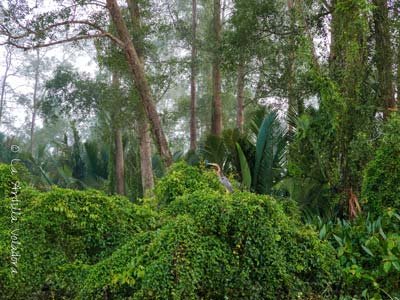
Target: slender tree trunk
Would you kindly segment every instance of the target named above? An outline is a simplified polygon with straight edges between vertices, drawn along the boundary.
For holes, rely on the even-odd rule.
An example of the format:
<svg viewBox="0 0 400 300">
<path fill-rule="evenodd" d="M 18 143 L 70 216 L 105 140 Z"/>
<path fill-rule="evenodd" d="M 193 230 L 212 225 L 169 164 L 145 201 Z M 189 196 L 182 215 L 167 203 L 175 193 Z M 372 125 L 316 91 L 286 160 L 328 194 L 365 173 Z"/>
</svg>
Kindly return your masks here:
<svg viewBox="0 0 400 300">
<path fill-rule="evenodd" d="M 31 120 L 30 137 L 30 152 L 33 158 L 34 154 L 34 139 L 35 127 L 37 111 L 38 101 L 37 102 L 38 86 L 39 81 L 40 65 L 40 53 L 39 49 L 36 49 L 35 73 L 33 97 L 32 114 Z"/>
<path fill-rule="evenodd" d="M 289 136 L 292 136 L 294 131 L 295 125 L 293 121 L 293 116 L 298 115 L 298 106 L 296 103 L 297 101 L 294 88 L 295 86 L 295 65 L 297 46 L 296 37 L 291 35 L 288 47 L 288 59 L 286 68 L 287 76 L 287 86 L 288 108 L 288 115 L 287 119 L 288 125 L 288 132 Z M 296 30 L 296 4 L 293 0 L 289 0 L 287 3 L 290 17 L 290 27 L 291 31 Z"/>
<path fill-rule="evenodd" d="M 0 125 L 1 127 L 3 115 L 5 103 L 5 98 L 6 82 L 8 77 L 8 73 L 11 66 L 11 49 L 12 48 L 8 47 L 6 49 L 6 57 L 5 64 L 6 62 L 3 78 L 1 85 L 0 105 Z"/>
<path fill-rule="evenodd" d="M 239 62 L 237 73 L 237 114 L 236 121 L 238 130 L 242 133 L 243 132 L 244 118 L 244 98 L 245 76 L 245 64 L 243 60 Z"/>
<path fill-rule="evenodd" d="M 138 131 L 140 155 L 140 161 L 143 195 L 150 196 L 154 187 L 154 179 L 152 167 L 152 162 L 151 139 L 149 129 L 149 125 L 145 115 L 145 111 L 143 105 L 139 104 L 138 111 Z M 127 0 L 130 13 L 131 19 L 133 26 L 133 40 L 137 46 L 137 53 L 140 60 L 144 66 L 144 50 L 142 46 L 143 45 L 141 35 L 141 26 L 140 13 L 139 6 L 136 0 Z"/>
<path fill-rule="evenodd" d="M 400 102 L 400 30 L 397 31 L 396 40 L 396 45 L 397 43 L 396 51 L 396 56 L 394 59 L 396 63 L 397 67 L 396 77 L 396 81 L 395 85 L 396 87 L 397 101 L 396 105 L 398 106 Z M 400 20 L 400 5 L 395 5 L 394 8 L 394 17 L 393 15 L 394 20 Z"/>
<path fill-rule="evenodd" d="M 196 114 L 196 60 L 197 54 L 196 39 L 197 17 L 197 4 L 196 0 L 192 0 L 192 29 L 191 62 L 191 73 L 190 82 L 191 90 L 190 113 L 190 150 L 195 151 L 197 147 L 197 137 Z"/>
<path fill-rule="evenodd" d="M 121 195 L 125 195 L 125 182 L 124 161 L 124 153 L 123 146 L 122 133 L 122 129 L 118 128 L 116 128 L 114 132 L 115 146 L 115 164 L 116 186 L 116 193 Z"/>
<path fill-rule="evenodd" d="M 144 67 L 132 42 L 126 25 L 123 19 L 120 8 L 116 0 L 106 0 L 107 6 L 119 37 L 125 46 L 123 49 L 125 53 L 130 71 L 131 71 L 136 87 L 138 91 L 148 119 L 151 125 L 151 129 L 156 142 L 157 148 L 166 166 L 170 166 L 172 163 L 172 158 L 166 137 L 162 128 L 160 119 L 152 98 L 150 88 L 145 75 Z"/>
<path fill-rule="evenodd" d="M 115 155 L 115 165 L 116 189 L 116 193 L 121 195 L 125 195 L 125 171 L 124 156 L 123 143 L 122 134 L 122 130 L 117 121 L 117 124 L 113 124 L 114 128 L 114 133 Z M 118 89 L 120 85 L 120 79 L 117 73 L 113 71 L 112 78 L 112 84 L 115 89 Z"/>
<path fill-rule="evenodd" d="M 332 69 L 336 58 L 336 50 L 335 52 L 336 44 L 336 40 L 335 35 L 336 37 L 335 27 L 336 19 L 335 21 L 336 15 L 333 11 L 331 14 L 330 29 L 330 39 L 329 54 L 329 58 L 328 60 L 330 69 Z M 332 12 L 335 8 L 336 6 L 336 0 L 332 0 L 331 3 L 331 8 Z"/>
<path fill-rule="evenodd" d="M 213 60 L 212 70 L 213 86 L 213 103 L 211 131 L 212 135 L 221 136 L 223 127 L 222 120 L 222 112 L 221 89 L 221 85 L 220 62 L 220 55 L 219 51 L 221 40 L 221 4 L 220 0 L 214 0 L 214 30 L 215 52 Z"/>
<path fill-rule="evenodd" d="M 374 31 L 375 39 L 377 72 L 378 74 L 378 94 L 379 102 L 384 110 L 384 118 L 388 116 L 390 109 L 395 108 L 395 102 L 393 82 L 392 52 L 392 48 L 390 32 L 390 25 L 388 13 L 387 0 L 372 0 L 375 7 L 373 14 L 375 33 Z"/>
</svg>

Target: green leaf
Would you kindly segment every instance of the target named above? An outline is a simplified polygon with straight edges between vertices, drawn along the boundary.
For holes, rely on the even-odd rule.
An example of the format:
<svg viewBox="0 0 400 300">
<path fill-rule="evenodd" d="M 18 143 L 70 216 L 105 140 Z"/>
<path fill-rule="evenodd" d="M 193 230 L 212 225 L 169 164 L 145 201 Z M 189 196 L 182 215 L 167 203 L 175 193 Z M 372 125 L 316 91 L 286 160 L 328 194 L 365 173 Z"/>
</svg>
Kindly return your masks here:
<svg viewBox="0 0 400 300">
<path fill-rule="evenodd" d="M 374 257 L 374 255 L 371 251 L 371 250 L 366 247 L 367 246 L 361 245 L 362 249 L 368 254 L 373 257 Z"/>
<path fill-rule="evenodd" d="M 340 246 L 343 246 L 343 243 L 341 238 L 334 234 L 333 236 Z"/>
<path fill-rule="evenodd" d="M 388 261 L 384 263 L 383 268 L 386 274 L 387 273 L 390 271 L 392 264 L 390 261 Z"/>
<path fill-rule="evenodd" d="M 399 262 L 395 261 L 393 261 L 392 264 L 395 268 L 396 270 L 400 272 L 400 266 Z"/>
<path fill-rule="evenodd" d="M 251 185 L 251 179 L 252 181 L 250 169 L 246 158 L 239 144 L 237 143 L 236 142 L 236 147 L 238 152 L 240 163 L 242 179 L 242 184 L 247 188 L 245 189 L 250 189 Z"/>
<path fill-rule="evenodd" d="M 381 227 L 379 228 L 379 232 L 383 239 L 386 240 L 387 238 Z"/>
<path fill-rule="evenodd" d="M 319 236 L 320 239 L 324 239 L 326 235 L 326 225 L 324 224 L 320 231 Z"/>
</svg>

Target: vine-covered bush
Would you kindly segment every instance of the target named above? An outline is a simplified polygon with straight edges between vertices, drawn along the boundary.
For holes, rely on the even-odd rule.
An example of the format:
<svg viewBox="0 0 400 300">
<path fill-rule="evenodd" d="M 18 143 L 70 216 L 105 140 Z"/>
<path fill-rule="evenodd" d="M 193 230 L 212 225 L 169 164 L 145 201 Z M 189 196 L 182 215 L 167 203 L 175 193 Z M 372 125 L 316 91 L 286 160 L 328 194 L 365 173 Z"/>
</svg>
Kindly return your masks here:
<svg viewBox="0 0 400 300">
<path fill-rule="evenodd" d="M 226 193 L 214 173 L 180 163 L 173 167 L 168 175 L 159 181 L 153 201 L 157 208 L 152 208 L 146 204 L 138 206 L 123 197 L 109 197 L 97 191 L 75 191 L 56 188 L 49 192 L 43 193 L 24 187 L 18 196 L 21 204 L 21 213 L 16 224 L 9 224 L 11 198 L 0 203 L 0 299 L 230 299 L 301 299 L 331 297 L 340 275 L 333 249 L 327 242 L 321 241 L 313 230 L 300 224 L 295 217 L 286 213 L 282 203 L 271 197 L 244 192 Z M 13 226 L 18 226 L 18 274 L 10 274 L 10 237 Z"/>
<path fill-rule="evenodd" d="M 400 116 L 392 116 L 388 121 L 384 128 L 383 135 L 379 146 L 376 152 L 375 157 L 368 165 L 365 172 L 362 189 L 362 197 L 370 213 L 377 215 L 381 213 L 384 208 L 391 207 L 398 210 L 400 209 L 400 133 Z"/>
<path fill-rule="evenodd" d="M 304 299 L 313 295 L 330 297 L 339 275 L 333 248 L 325 242 L 319 240 L 314 231 L 301 225 L 285 214 L 283 206 L 271 197 L 257 195 L 247 192 L 237 192 L 233 194 L 227 194 L 218 187 L 210 188 L 217 183 L 210 173 L 179 163 L 162 181 L 157 188 L 157 195 L 162 203 L 170 203 L 159 210 L 163 220 L 158 229 L 135 234 L 129 242 L 113 253 L 114 254 L 91 268 L 80 291 L 79 299 L 103 299 L 107 297 L 114 299 L 185 299 Z M 211 184 L 206 187 L 207 180 L 211 180 Z M 193 179 L 185 183 L 185 179 Z"/>
<path fill-rule="evenodd" d="M 28 180 L 29 174 L 27 170 L 23 164 L 16 162 L 11 165 L 5 164 L 0 163 L 0 199 L 4 199 L 5 197 L 9 197 L 13 191 L 19 190 L 16 185 L 21 186 L 25 185 Z"/>
<path fill-rule="evenodd" d="M 197 190 L 211 189 L 220 190 L 221 192 L 225 191 L 212 171 L 206 172 L 199 172 L 199 168 L 192 166 L 188 166 L 185 162 L 180 162 L 173 165 L 168 174 L 160 180 L 155 189 L 155 193 L 157 201 L 160 205 L 168 204 L 179 196 L 193 192 Z"/>
<path fill-rule="evenodd" d="M 0 245 L 0 261 L 2 262 L 0 274 L 0 299 L 39 299 L 46 296 L 53 295 L 58 299 L 74 299 L 78 284 L 83 280 L 86 270 L 90 265 L 98 262 L 108 256 L 135 232 L 140 231 L 152 226 L 156 213 L 134 205 L 127 199 L 123 197 L 109 197 L 97 191 L 76 191 L 58 188 L 46 193 L 40 193 L 24 187 L 18 197 L 21 209 L 17 222 L 11 224 L 9 219 L 11 199 L 2 201 L 0 210 L 2 215 Z M 11 231 L 17 228 L 18 250 L 19 258 L 17 267 L 18 273 L 13 276 L 10 271 L 10 259 L 11 247 L 10 243 Z"/>
</svg>

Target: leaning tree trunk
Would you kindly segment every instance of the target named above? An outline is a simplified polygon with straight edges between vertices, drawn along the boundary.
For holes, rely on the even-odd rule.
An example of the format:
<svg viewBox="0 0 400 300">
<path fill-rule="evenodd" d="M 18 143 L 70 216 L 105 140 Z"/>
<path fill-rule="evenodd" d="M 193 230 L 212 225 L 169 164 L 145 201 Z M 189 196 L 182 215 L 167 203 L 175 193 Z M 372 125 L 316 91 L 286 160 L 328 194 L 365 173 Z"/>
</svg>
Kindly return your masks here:
<svg viewBox="0 0 400 300">
<path fill-rule="evenodd" d="M 375 32 L 374 31 L 376 50 L 376 60 L 378 80 L 378 100 L 380 105 L 383 109 L 385 119 L 391 110 L 395 108 L 395 101 L 393 83 L 392 51 L 392 48 L 390 32 L 390 25 L 388 13 L 387 0 L 372 0 L 375 7 L 373 11 L 374 26 Z"/>
<path fill-rule="evenodd" d="M 245 65 L 243 61 L 240 61 L 237 72 L 237 112 L 236 121 L 238 130 L 242 133 L 243 132 L 244 118 L 244 98 L 245 76 Z"/>
<path fill-rule="evenodd" d="M 144 107 L 140 103 L 138 107 L 138 133 L 139 139 L 140 161 L 141 175 L 142 183 L 143 195 L 147 196 L 151 195 L 152 191 L 154 187 L 154 179 L 152 167 L 152 160 L 151 141 L 149 129 L 148 120 L 146 119 Z M 144 63 L 144 52 L 143 45 L 140 32 L 141 28 L 140 16 L 140 12 L 138 4 L 136 0 L 127 0 L 129 10 L 133 27 L 133 39 L 137 47 L 137 53 L 140 60 L 143 65 Z"/>
<path fill-rule="evenodd" d="M 116 0 L 107 0 L 107 6 L 119 37 L 124 44 L 124 52 L 127 59 L 129 69 L 133 77 L 135 85 L 138 91 L 148 119 L 151 125 L 151 129 L 155 139 L 158 150 L 167 167 L 172 164 L 172 157 L 165 134 L 162 128 L 161 122 L 155 106 L 152 99 L 150 88 L 146 78 L 143 65 L 131 39 L 126 24 L 123 19 L 120 8 Z"/>
<path fill-rule="evenodd" d="M 196 38 L 197 16 L 197 4 L 196 0 L 192 0 L 192 39 L 191 44 L 192 42 L 191 49 L 191 73 L 190 82 L 191 90 L 190 113 L 190 150 L 195 151 L 197 147 L 197 137 L 196 114 L 196 59 L 197 55 Z"/>
<path fill-rule="evenodd" d="M 222 111 L 221 88 L 220 60 L 220 55 L 219 51 L 221 40 L 221 4 L 220 0 L 214 0 L 214 33 L 215 51 L 213 59 L 212 68 L 213 92 L 213 99 L 212 116 L 211 131 L 212 135 L 221 136 L 223 127 L 222 122 Z"/>
<path fill-rule="evenodd" d="M 36 53 L 35 72 L 34 86 L 33 97 L 32 114 L 31 118 L 30 139 L 30 146 L 29 150 L 33 158 L 34 154 L 34 139 L 35 127 L 37 112 L 38 100 L 37 102 L 38 86 L 39 79 L 40 65 L 40 54 L 39 49 L 36 49 Z"/>
</svg>

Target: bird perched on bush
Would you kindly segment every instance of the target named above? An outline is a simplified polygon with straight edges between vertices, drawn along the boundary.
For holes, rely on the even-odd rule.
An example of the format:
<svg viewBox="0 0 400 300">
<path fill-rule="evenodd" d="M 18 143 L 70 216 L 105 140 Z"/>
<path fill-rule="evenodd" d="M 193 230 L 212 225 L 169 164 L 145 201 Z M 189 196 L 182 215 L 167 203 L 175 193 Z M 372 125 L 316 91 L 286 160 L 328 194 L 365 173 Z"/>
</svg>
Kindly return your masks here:
<svg viewBox="0 0 400 300">
<path fill-rule="evenodd" d="M 233 192 L 233 188 L 231 183 L 230 182 L 227 177 L 224 176 L 221 170 L 221 168 L 218 164 L 214 163 L 210 163 L 206 162 L 207 167 L 208 166 L 212 166 L 215 167 L 216 174 L 218 175 L 220 183 L 224 186 L 227 192 L 231 193 Z"/>
</svg>

